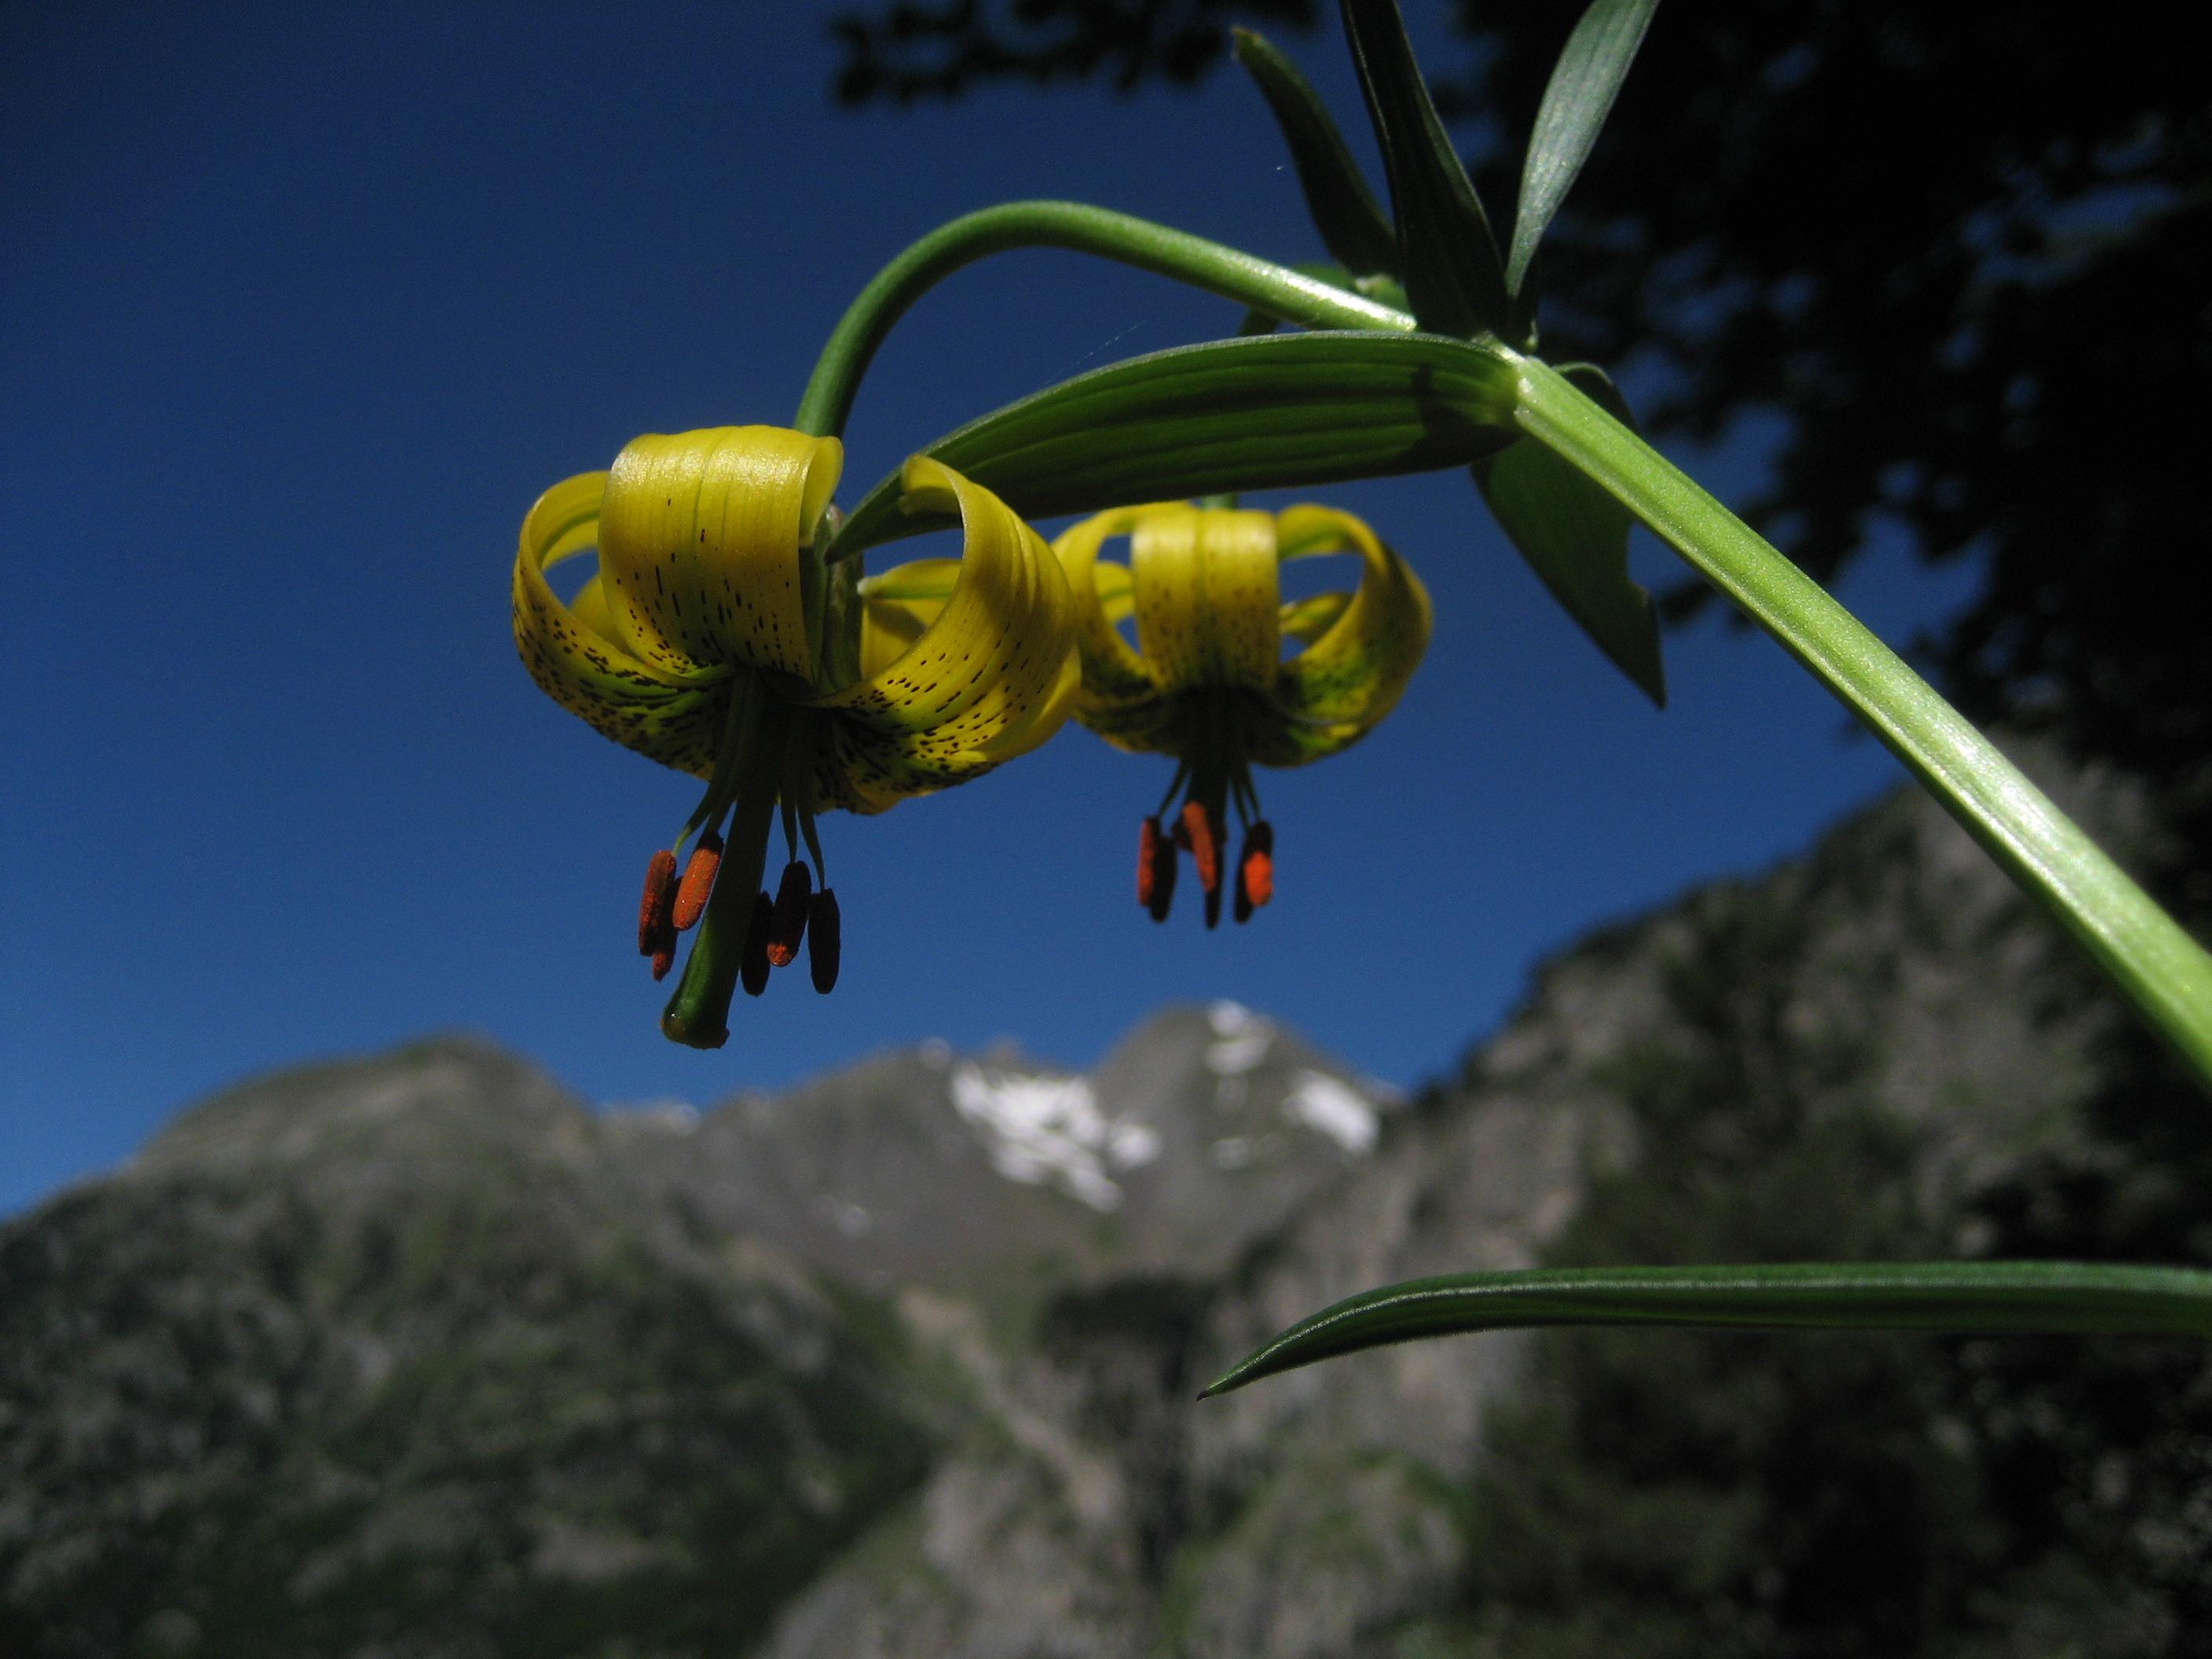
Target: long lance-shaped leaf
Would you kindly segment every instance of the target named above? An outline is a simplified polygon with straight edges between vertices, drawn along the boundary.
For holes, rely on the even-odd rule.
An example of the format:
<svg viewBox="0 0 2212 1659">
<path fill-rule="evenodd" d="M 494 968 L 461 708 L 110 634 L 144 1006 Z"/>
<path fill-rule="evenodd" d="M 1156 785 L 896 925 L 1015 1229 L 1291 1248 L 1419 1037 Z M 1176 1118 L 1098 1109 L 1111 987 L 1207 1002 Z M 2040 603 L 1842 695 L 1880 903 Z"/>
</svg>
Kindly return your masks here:
<svg viewBox="0 0 2212 1659">
<path fill-rule="evenodd" d="M 2055 917 L 2212 1093 L 2212 957 L 1992 744 L 1880 640 L 1798 568 L 1565 377 L 1534 359 L 1522 359 L 1521 407 L 1516 418 L 1524 432 L 1611 494 L 1790 652 L 1897 757 L 2026 892 Z"/>
<path fill-rule="evenodd" d="M 1525 161 L 1504 281 L 1517 301 L 1541 236 L 1588 157 L 1642 41 L 1659 0 L 1594 0 L 1570 38 L 1552 74 L 1539 110 Z"/>
<path fill-rule="evenodd" d="M 2212 1337 L 2212 1273 L 2185 1268 L 2024 1261 L 2021 1262 L 1786 1264 L 1768 1266 L 1571 1268 L 1467 1273 L 1412 1280 L 1354 1296 L 1288 1328 L 1225 1372 L 1200 1397 L 1226 1393 L 1257 1379 L 1335 1356 L 1410 1340 L 1508 1328 L 1558 1325 L 1743 1327 L 1920 1331 L 1959 1334 L 2126 1334 Z"/>
<path fill-rule="evenodd" d="M 1395 0 L 1343 0 L 1342 15 L 1385 165 L 1396 221 L 1400 271 L 1415 316 L 1425 330 L 1464 337 L 1504 329 L 1509 308 L 1503 266 L 1480 201 L 1445 132 L 1420 76 Z"/>
<path fill-rule="evenodd" d="M 1628 578 L 1626 556 L 1632 516 L 1613 497 L 1558 455 L 1532 440 L 1525 440 L 1474 465 L 1475 480 L 1506 535 L 1565 610 L 1607 656 L 1657 705 L 1665 705 L 1665 687 L 1658 623 L 1650 593 Z M 1632 423 L 1627 406 L 1608 379 L 1592 365 L 1565 365 L 1558 372 L 1625 423 Z"/>
<path fill-rule="evenodd" d="M 1248 29 L 1233 29 L 1234 54 L 1261 90 L 1286 141 L 1309 212 L 1326 247 L 1337 260 L 1355 274 L 1395 273 L 1396 249 L 1393 228 L 1360 173 L 1342 135 L 1314 88 L 1288 58 L 1263 37 Z"/>
<path fill-rule="evenodd" d="M 1489 345 L 1419 334 L 1316 332 L 1217 341 L 1131 359 L 1066 381 L 985 416 L 923 451 L 993 491 L 1024 517 L 1038 519 L 1152 501 L 1426 471 L 1468 464 L 1510 441 L 1515 379 L 1504 354 Z M 951 522 L 901 512 L 896 474 L 858 503 L 830 556 L 846 558 L 866 546 Z"/>
</svg>

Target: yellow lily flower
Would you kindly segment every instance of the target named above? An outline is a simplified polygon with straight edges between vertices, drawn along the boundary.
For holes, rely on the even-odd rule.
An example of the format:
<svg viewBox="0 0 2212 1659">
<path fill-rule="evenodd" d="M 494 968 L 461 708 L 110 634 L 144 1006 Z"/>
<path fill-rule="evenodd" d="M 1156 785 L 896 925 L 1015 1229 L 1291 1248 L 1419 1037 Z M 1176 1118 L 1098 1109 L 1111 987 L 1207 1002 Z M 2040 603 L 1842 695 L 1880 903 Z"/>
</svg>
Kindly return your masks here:
<svg viewBox="0 0 2212 1659">
<path fill-rule="evenodd" d="M 1358 518 L 1315 505 L 1297 505 L 1280 514 L 1165 502 L 1105 512 L 1067 530 L 1054 543 L 1073 589 L 1083 676 L 1074 717 L 1118 748 L 1177 756 L 1180 765 L 1158 809 L 1141 823 L 1137 896 L 1158 921 L 1168 915 L 1179 847 L 1192 852 L 1204 891 L 1206 926 L 1218 923 L 1224 885 L 1227 805 L 1232 801 L 1246 829 L 1236 869 L 1234 915 L 1241 922 L 1273 896 L 1273 832 L 1261 811 L 1250 766 L 1294 767 L 1339 752 L 1360 738 L 1392 709 L 1424 654 L 1432 623 L 1429 597 L 1413 572 Z M 1283 603 L 1279 567 L 1284 560 L 1338 552 L 1356 554 L 1365 566 L 1357 591 Z M 1121 535 L 1130 540 L 1127 565 L 1100 559 L 1103 544 Z M 1134 615 L 1135 649 L 1116 626 Z M 1171 825 L 1162 823 L 1180 792 L 1184 804 Z M 1304 648 L 1284 656 L 1286 641 Z"/>
<path fill-rule="evenodd" d="M 976 777 L 1046 740 L 1068 716 L 1079 681 L 1072 593 L 1048 544 L 996 497 L 937 461 L 917 456 L 903 471 L 904 499 L 912 509 L 958 513 L 963 556 L 919 562 L 863 585 L 854 564 L 823 564 L 843 452 L 837 440 L 757 425 L 637 438 L 608 471 L 574 477 L 546 491 L 525 516 L 513 581 L 514 637 L 526 666 L 547 695 L 608 737 L 661 763 L 708 780 L 706 793 L 672 846 L 653 854 L 641 907 L 639 944 L 659 978 L 672 966 L 678 932 L 704 921 L 661 1025 L 672 1039 L 705 1048 L 726 1042 L 727 1006 L 738 981 L 753 994 L 806 943 L 815 987 L 826 993 L 836 979 L 842 922 L 823 866 L 815 815 L 835 807 L 864 814 Z M 547 579 L 550 568 L 594 549 L 599 568 L 564 604 Z M 788 861 L 775 899 L 761 887 L 767 851 L 780 807 Z M 679 879 L 678 863 L 687 841 L 695 848 Z"/>
</svg>

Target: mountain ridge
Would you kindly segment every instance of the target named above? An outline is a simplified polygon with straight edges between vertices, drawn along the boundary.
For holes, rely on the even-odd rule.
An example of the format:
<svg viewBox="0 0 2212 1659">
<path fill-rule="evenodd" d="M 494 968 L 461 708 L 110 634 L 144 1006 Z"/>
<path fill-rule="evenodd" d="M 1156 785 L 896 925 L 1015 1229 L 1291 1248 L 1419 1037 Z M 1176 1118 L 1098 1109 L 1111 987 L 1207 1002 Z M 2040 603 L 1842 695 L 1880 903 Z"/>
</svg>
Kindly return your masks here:
<svg viewBox="0 0 2212 1659">
<path fill-rule="evenodd" d="M 1350 1291 L 1427 1272 L 1528 1266 L 1656 1156 L 1676 1079 L 1737 1079 L 1748 1111 L 1889 1126 L 1933 1212 L 2039 1153 L 2078 1144 L 2099 1042 L 2123 1016 L 1954 824 L 1913 795 L 1857 814 L 1807 854 L 1756 878 L 1708 885 L 1552 958 L 1516 1014 L 1444 1084 L 1403 1103 L 1380 1097 L 1266 1017 L 1227 1003 L 1164 1010 L 1083 1073 L 1000 1051 L 892 1050 L 781 1094 L 744 1093 L 700 1113 L 597 1114 L 522 1060 L 465 1036 L 243 1085 L 187 1113 L 121 1170 L 0 1226 L 0 1650 L 48 1658 L 118 1652 L 375 1656 L 759 1654 L 779 1659 L 1134 1659 L 1146 1655 L 1312 1659 L 1458 1653 L 1470 1562 L 1469 1479 L 1528 1364 L 1525 1337 L 1412 1345 L 1300 1372 L 1194 1408 L 1197 1384 L 1273 1331 Z M 2124 845 L 2139 798 L 2093 780 L 2073 799 Z"/>
</svg>

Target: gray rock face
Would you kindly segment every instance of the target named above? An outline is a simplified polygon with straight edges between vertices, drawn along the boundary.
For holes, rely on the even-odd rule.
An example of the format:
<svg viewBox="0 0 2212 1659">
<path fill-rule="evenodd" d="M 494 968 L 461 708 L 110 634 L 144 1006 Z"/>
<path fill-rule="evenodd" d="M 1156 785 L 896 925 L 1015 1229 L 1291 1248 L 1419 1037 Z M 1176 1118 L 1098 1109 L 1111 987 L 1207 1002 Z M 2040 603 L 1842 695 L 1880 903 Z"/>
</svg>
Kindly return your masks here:
<svg viewBox="0 0 2212 1659">
<path fill-rule="evenodd" d="M 784 1096 L 746 1095 L 705 1115 L 689 1134 L 641 1137 L 625 1151 L 621 1174 L 645 1208 L 684 1213 L 702 1226 L 769 1242 L 811 1266 L 883 1293 L 905 1283 L 963 1290 L 1000 1313 L 1026 1313 L 1059 1288 L 1144 1272 L 1218 1274 L 1310 1198 L 1367 1159 L 1395 1103 L 1377 1085 L 1360 1084 L 1264 1017 L 1227 1002 L 1163 1012 L 1128 1036 L 1091 1077 L 1066 1073 L 1008 1051 L 958 1057 L 939 1045 L 876 1057 Z"/>
<path fill-rule="evenodd" d="M 1359 1288 L 1429 1272 L 1526 1265 L 1576 1209 L 1590 1174 L 1638 1156 L 1619 1103 L 1624 1071 L 1713 1035 L 1677 1029 L 1683 975 L 1709 976 L 1754 1057 L 1921 1126 L 1930 1190 L 1954 1188 L 2071 1133 L 2087 1042 L 2118 1010 L 2063 991 L 2062 944 L 1948 822 L 1916 798 L 1878 807 L 1759 884 L 1724 886 L 1595 938 L 1544 967 L 1522 1012 L 1445 1087 L 1404 1107 L 1233 1004 L 1164 1012 L 1085 1077 L 1004 1054 L 885 1054 L 782 1097 L 745 1096 L 693 1120 L 594 1115 L 520 1060 L 465 1040 L 268 1079 L 189 1112 L 124 1170 L 0 1228 L 0 1653 L 766 1655 L 780 1659 L 1386 1654 L 1463 1581 L 1465 1477 L 1481 1455 L 1485 1405 L 1514 1386 L 1523 1350 L 1511 1337 L 1411 1346 L 1291 1374 L 1198 1407 L 1205 1378 L 1279 1328 Z M 1752 986 L 1729 976 L 1748 894 L 1775 923 Z M 2100 815 L 2125 832 L 2128 799 L 2105 791 Z"/>
</svg>

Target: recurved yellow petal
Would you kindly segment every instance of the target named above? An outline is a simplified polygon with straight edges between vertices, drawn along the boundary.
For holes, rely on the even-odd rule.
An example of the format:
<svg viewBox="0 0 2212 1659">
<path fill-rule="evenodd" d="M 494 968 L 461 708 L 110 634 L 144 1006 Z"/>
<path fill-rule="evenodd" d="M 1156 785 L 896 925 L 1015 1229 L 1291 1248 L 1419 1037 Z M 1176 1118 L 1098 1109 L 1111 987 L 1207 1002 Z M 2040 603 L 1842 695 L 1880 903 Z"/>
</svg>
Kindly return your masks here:
<svg viewBox="0 0 2212 1659">
<path fill-rule="evenodd" d="M 956 558 L 936 558 L 911 562 L 860 581 L 860 589 L 863 602 L 860 660 L 862 677 L 878 674 L 913 644 L 941 611 L 957 581 L 962 561 Z"/>
<path fill-rule="evenodd" d="M 624 447 L 607 478 L 600 535 L 600 559 L 608 617 L 617 637 L 634 656 L 678 676 L 726 672 L 733 664 L 811 677 L 799 552 L 812 537 L 842 471 L 842 444 L 779 428 L 749 426 L 642 436 Z"/>
<path fill-rule="evenodd" d="M 562 603 L 546 580 L 546 568 L 592 548 L 597 541 L 606 473 L 594 472 L 570 478 L 546 490 L 525 517 L 512 584 L 513 618 L 517 647 L 533 679 L 551 698 L 608 737 L 664 764 L 702 775 L 710 769 L 725 696 L 719 677 L 686 679 L 638 659 L 611 635 L 598 577 L 586 584 L 574 608 Z"/>
<path fill-rule="evenodd" d="M 1010 725 L 981 747 L 979 752 L 994 766 L 1036 750 L 1056 733 L 1072 715 L 1082 682 L 1080 657 L 1071 650 L 1063 661 L 1060 677 L 1028 720 Z"/>
<path fill-rule="evenodd" d="M 1127 568 L 1099 560 L 1104 540 L 1127 532 L 1146 513 L 1175 509 L 1176 503 L 1109 510 L 1068 528 L 1052 544 L 1071 587 L 1085 679 L 1079 704 L 1085 714 L 1156 696 L 1160 686 L 1151 667 L 1119 634 L 1115 624 L 1129 613 L 1130 577 Z"/>
<path fill-rule="evenodd" d="M 902 480 L 907 501 L 918 510 L 958 510 L 965 544 L 956 580 L 940 603 L 936 612 L 907 648 L 850 687 L 811 700 L 808 706 L 832 717 L 820 721 L 816 784 L 819 805 L 878 812 L 902 799 L 964 780 L 1044 739 L 1073 701 L 1068 665 L 1074 653 L 1074 605 L 1057 558 L 1048 546 L 997 497 L 932 459 L 919 456 L 908 462 Z"/>
<path fill-rule="evenodd" d="M 1324 635 L 1343 614 L 1352 600 L 1352 593 L 1341 592 L 1330 592 L 1283 605 L 1280 626 L 1283 637 L 1309 646 Z"/>
<path fill-rule="evenodd" d="M 1109 623 L 1116 624 L 1133 615 L 1133 585 L 1130 572 L 1126 565 L 1102 561 L 1094 564 L 1096 597 L 1103 616 Z"/>
<path fill-rule="evenodd" d="M 1431 609 L 1426 592 L 1413 571 L 1357 517 L 1313 505 L 1287 509 L 1279 520 L 1282 541 L 1302 553 L 1357 552 L 1364 566 L 1360 584 L 1335 620 L 1301 653 L 1279 665 L 1272 702 L 1284 718 L 1254 750 L 1253 758 L 1271 765 L 1294 765 L 1345 748 L 1384 717 L 1396 702 L 1424 655 L 1431 631 Z"/>
<path fill-rule="evenodd" d="M 1262 511 L 1181 507 L 1152 508 L 1139 517 L 1131 532 L 1131 562 L 1139 649 L 1162 688 L 1176 691 L 1200 685 L 1267 690 L 1273 680 L 1279 659 L 1279 596 L 1275 520 Z"/>
</svg>

